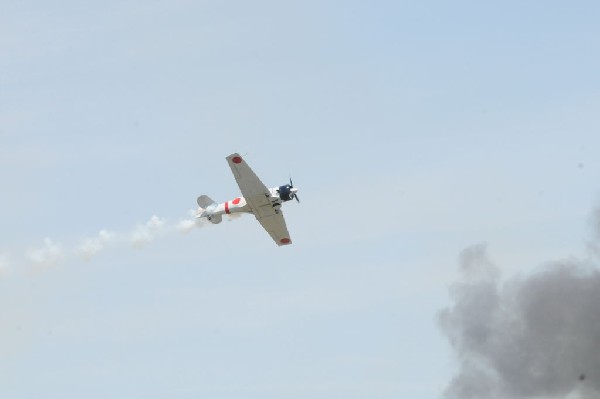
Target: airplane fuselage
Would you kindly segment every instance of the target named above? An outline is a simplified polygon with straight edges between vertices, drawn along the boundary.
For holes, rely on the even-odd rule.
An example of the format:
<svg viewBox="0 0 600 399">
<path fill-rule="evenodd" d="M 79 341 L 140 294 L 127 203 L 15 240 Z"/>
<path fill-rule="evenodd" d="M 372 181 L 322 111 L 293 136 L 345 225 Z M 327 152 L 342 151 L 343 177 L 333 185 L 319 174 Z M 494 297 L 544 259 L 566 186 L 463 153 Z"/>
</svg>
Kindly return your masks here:
<svg viewBox="0 0 600 399">
<path fill-rule="evenodd" d="M 214 223 L 219 223 L 222 219 L 222 215 L 240 213 L 253 213 L 250 207 L 244 197 L 238 197 L 234 199 L 223 203 L 209 205 L 207 208 L 199 207 L 197 214 L 198 218 L 206 217 L 210 221 Z M 270 194 L 268 197 L 273 207 L 277 212 L 280 209 L 282 202 L 288 201 L 294 198 L 295 193 L 297 189 L 284 186 L 269 189 Z"/>
</svg>

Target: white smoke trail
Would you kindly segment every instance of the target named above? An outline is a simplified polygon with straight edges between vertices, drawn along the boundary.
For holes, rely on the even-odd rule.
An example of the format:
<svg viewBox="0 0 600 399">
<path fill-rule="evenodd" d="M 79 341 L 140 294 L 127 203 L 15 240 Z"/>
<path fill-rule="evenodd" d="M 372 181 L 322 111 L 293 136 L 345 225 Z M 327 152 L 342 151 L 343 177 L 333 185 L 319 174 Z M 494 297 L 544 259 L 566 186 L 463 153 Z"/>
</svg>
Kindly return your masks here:
<svg viewBox="0 0 600 399">
<path fill-rule="evenodd" d="M 178 231 L 182 233 L 186 234 L 193 230 L 197 226 L 198 222 L 196 220 L 192 219 L 187 219 L 179 222 L 177 226 Z"/>
<path fill-rule="evenodd" d="M 113 241 L 116 235 L 116 233 L 105 230 L 101 230 L 96 237 L 88 237 L 84 238 L 79 246 L 76 251 L 84 260 L 88 261 L 105 249 L 107 245 Z"/>
<path fill-rule="evenodd" d="M 10 266 L 10 261 L 8 255 L 4 253 L 0 253 L 0 277 L 9 274 L 11 265 Z"/>
<path fill-rule="evenodd" d="M 45 238 L 43 247 L 31 249 L 28 252 L 28 256 L 29 260 L 33 262 L 36 266 L 49 267 L 55 265 L 63 259 L 64 255 L 61 245 L 53 242 L 50 238 Z"/>
<path fill-rule="evenodd" d="M 194 228 L 198 228 L 202 227 L 205 223 L 206 219 L 202 219 L 196 218 L 197 214 L 203 209 L 201 207 L 200 210 L 191 209 L 187 212 L 190 218 L 180 221 L 177 225 L 177 230 L 181 233 L 186 234 L 193 230 Z"/>
<path fill-rule="evenodd" d="M 131 235 L 131 239 L 130 240 L 134 247 L 140 248 L 146 245 L 154 240 L 157 235 L 158 235 L 165 224 L 165 220 L 153 215 L 148 222 L 143 225 L 138 225 Z"/>
<path fill-rule="evenodd" d="M 38 247 L 34 246 L 24 252 L 25 260 L 35 268 L 49 268 L 71 259 L 77 258 L 89 261 L 110 247 L 121 246 L 132 246 L 136 248 L 141 248 L 146 246 L 157 238 L 176 233 L 189 234 L 193 229 L 202 227 L 207 223 L 206 219 L 196 219 L 197 210 L 193 209 L 188 212 L 189 218 L 181 220 L 177 223 L 167 223 L 166 219 L 153 215 L 147 222 L 137 225 L 130 233 L 112 231 L 104 229 L 100 230 L 96 236 L 85 236 L 79 239 L 79 243 L 74 245 L 63 245 L 50 238 L 45 238 L 42 245 Z M 10 274 L 14 271 L 20 270 L 5 252 L 0 252 L 0 277 Z"/>
</svg>

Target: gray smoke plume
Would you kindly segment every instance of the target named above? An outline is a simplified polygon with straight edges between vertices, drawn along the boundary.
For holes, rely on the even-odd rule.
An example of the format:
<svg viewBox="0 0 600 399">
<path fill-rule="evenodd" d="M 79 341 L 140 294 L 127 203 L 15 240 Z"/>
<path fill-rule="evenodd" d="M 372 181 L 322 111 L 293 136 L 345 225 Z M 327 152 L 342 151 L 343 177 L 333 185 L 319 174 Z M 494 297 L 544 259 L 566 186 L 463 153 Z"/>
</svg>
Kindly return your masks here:
<svg viewBox="0 0 600 399">
<path fill-rule="evenodd" d="M 532 275 L 515 277 L 501 282 L 499 270 L 487 258 L 485 245 L 478 245 L 465 249 L 460 257 L 461 279 L 451 287 L 452 306 L 441 311 L 439 315 L 440 326 L 458 356 L 460 370 L 446 389 L 445 398 L 461 399 L 510 398 L 600 398 L 600 273 L 591 262 L 572 259 L 548 264 Z"/>
</svg>

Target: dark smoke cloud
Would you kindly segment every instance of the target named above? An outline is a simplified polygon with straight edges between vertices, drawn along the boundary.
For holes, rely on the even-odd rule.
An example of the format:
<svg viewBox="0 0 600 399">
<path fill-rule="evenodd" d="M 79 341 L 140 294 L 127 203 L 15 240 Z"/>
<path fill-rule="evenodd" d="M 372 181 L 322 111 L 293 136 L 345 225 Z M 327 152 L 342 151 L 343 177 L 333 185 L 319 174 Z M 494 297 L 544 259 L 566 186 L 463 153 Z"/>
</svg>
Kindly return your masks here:
<svg viewBox="0 0 600 399">
<path fill-rule="evenodd" d="M 600 274 L 591 262 L 573 259 L 547 264 L 535 274 L 516 277 L 502 281 L 498 270 L 487 257 L 485 245 L 477 245 L 464 250 L 460 257 L 461 279 L 450 288 L 454 304 L 439 313 L 439 323 L 458 357 L 460 369 L 445 391 L 445 397 L 455 399 L 514 398 L 600 398 Z"/>
</svg>

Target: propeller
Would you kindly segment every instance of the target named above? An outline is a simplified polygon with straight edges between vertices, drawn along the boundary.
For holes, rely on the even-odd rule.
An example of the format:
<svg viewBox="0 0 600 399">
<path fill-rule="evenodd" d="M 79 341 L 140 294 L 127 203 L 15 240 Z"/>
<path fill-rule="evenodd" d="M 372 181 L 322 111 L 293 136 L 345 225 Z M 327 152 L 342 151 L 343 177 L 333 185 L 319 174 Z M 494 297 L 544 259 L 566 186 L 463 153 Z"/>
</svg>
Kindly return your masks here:
<svg viewBox="0 0 600 399">
<path fill-rule="evenodd" d="M 298 197 L 297 192 L 293 192 L 293 195 L 297 202 L 300 203 L 300 201 Z M 294 188 L 293 185 L 292 179 L 290 176 L 290 189 Z"/>
</svg>

